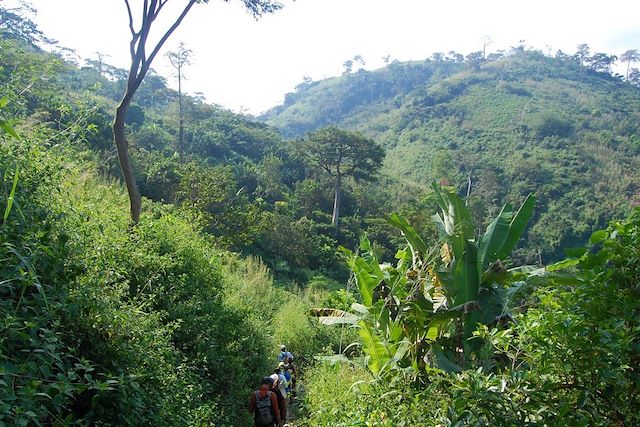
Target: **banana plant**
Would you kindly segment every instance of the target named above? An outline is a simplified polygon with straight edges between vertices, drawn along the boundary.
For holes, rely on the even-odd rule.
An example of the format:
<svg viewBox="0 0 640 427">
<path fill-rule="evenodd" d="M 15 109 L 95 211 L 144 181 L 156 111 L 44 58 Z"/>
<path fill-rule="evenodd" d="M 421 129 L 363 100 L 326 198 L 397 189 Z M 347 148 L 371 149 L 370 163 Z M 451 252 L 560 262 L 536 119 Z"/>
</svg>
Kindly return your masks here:
<svg viewBox="0 0 640 427">
<path fill-rule="evenodd" d="M 466 305 L 464 320 L 464 340 L 470 338 L 478 323 L 489 323 L 503 312 L 504 286 L 512 282 L 517 269 L 510 271 L 506 270 L 503 263 L 510 255 L 525 230 L 526 226 L 533 214 L 535 205 L 535 197 L 530 194 L 515 213 L 511 204 L 505 204 L 497 217 L 490 223 L 484 234 L 476 238 L 473 234 L 475 227 L 462 198 L 453 192 L 443 188 L 434 183 L 432 187 L 441 213 L 433 216 L 443 242 L 442 251 L 443 255 L 434 272 L 447 291 L 448 305 L 453 306 Z"/>
<path fill-rule="evenodd" d="M 447 371 L 458 371 L 465 352 L 473 352 L 473 346 L 466 344 L 479 323 L 492 323 L 504 313 L 504 301 L 518 289 L 509 287 L 528 270 L 520 268 L 508 270 L 503 265 L 522 235 L 533 213 L 535 198 L 530 194 L 516 212 L 508 203 L 490 224 L 482 236 L 474 236 L 475 225 L 462 197 L 433 183 L 433 189 L 440 212 L 432 217 L 440 232 L 440 243 L 429 246 L 404 217 L 394 213 L 388 221 L 400 230 L 407 242 L 407 247 L 396 252 L 396 265 L 379 262 L 371 250 L 371 245 L 366 238 L 362 238 L 359 255 L 341 247 L 355 278 L 362 304 L 354 304 L 351 312 L 323 309 L 314 312 L 322 323 L 347 325 L 358 328 L 365 363 L 374 375 L 381 376 L 396 369 L 416 373 L 428 371 L 433 365 Z"/>
<path fill-rule="evenodd" d="M 398 253 L 399 261 L 397 267 L 379 263 L 371 249 L 371 245 L 367 237 L 362 237 L 358 255 L 345 248 L 341 248 L 354 275 L 362 303 L 353 304 L 350 312 L 334 309 L 312 309 L 310 314 L 319 318 L 320 323 L 327 325 L 339 325 L 357 328 L 360 338 L 360 345 L 364 356 L 362 360 L 374 375 L 380 377 L 394 370 L 410 368 L 407 363 L 411 342 L 406 337 L 408 331 L 398 315 L 402 302 L 407 296 L 407 271 L 410 258 L 404 250 Z"/>
</svg>

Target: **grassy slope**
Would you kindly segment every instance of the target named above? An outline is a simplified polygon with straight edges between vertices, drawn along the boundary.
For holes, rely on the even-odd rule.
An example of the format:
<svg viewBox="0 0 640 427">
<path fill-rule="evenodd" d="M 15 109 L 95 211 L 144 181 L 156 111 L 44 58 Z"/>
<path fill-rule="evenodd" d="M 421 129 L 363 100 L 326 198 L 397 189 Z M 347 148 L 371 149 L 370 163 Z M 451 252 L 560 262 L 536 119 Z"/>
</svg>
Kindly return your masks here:
<svg viewBox="0 0 640 427">
<path fill-rule="evenodd" d="M 0 397 L 11 404 L 3 405 L 0 420 L 12 425 L 27 422 L 49 423 L 68 417 L 83 424 L 108 423 L 114 425 L 245 425 L 249 422 L 245 407 L 246 398 L 259 379 L 271 371 L 277 345 L 284 341 L 301 356 L 306 349 L 311 356 L 336 339 L 335 334 L 312 325 L 304 315 L 310 305 L 316 305 L 323 294 L 300 295 L 275 287 L 267 269 L 260 263 L 216 248 L 209 237 L 199 229 L 197 217 L 176 207 L 145 201 L 143 220 L 133 229 L 129 228 L 128 201 L 121 185 L 99 175 L 90 153 L 68 144 L 53 146 L 36 142 L 1 140 L 0 169 L 11 174 L 17 164 L 21 172 L 14 208 L 0 232 L 2 246 L 3 300 L 0 309 L 6 321 L 2 329 L 4 369 L 0 379 L 13 387 L 0 387 Z M 23 272 L 14 277 L 26 265 L 33 274 L 35 286 Z M 37 338 L 47 333 L 57 337 L 41 343 Z M 71 385 L 78 384 L 80 374 L 86 384 L 71 390 Z M 85 400 L 92 404 L 80 408 L 76 403 Z M 31 329 L 30 336 L 23 333 L 25 323 Z M 81 366 L 92 367 L 86 375 Z M 44 293 L 48 302 L 38 297 Z"/>
<path fill-rule="evenodd" d="M 423 185 L 447 173 L 448 181 L 465 191 L 467 171 L 472 173 L 478 218 L 486 217 L 492 207 L 507 201 L 519 201 L 530 191 L 536 191 L 540 201 L 527 250 L 518 252 L 529 260 L 534 260 L 539 249 L 545 259 L 561 257 L 561 248 L 580 244 L 593 229 L 604 225 L 606 219 L 624 214 L 638 193 L 640 122 L 640 90 L 607 75 L 593 73 L 575 65 L 529 52 L 485 64 L 478 70 L 469 70 L 458 64 L 442 66 L 427 63 L 395 64 L 384 69 L 320 81 L 290 97 L 290 104 L 276 108 L 262 117 L 266 122 L 281 129 L 285 135 L 291 136 L 330 123 L 361 130 L 387 147 L 386 174 Z M 345 103 L 366 88 L 392 87 L 386 92 L 382 89 L 369 98 L 363 96 Z M 337 111 L 329 115 L 331 104 Z"/>
</svg>

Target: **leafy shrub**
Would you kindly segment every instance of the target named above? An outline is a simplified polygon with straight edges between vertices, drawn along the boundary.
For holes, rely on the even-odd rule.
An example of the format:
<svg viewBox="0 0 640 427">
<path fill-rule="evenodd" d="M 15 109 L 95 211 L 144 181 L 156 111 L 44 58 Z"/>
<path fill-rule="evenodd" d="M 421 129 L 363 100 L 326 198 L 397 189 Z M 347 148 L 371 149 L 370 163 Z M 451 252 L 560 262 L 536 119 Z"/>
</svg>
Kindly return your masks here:
<svg viewBox="0 0 640 427">
<path fill-rule="evenodd" d="M 433 426 L 438 425 L 473 426 L 478 425 L 517 426 L 579 426 L 638 425 L 638 396 L 640 379 L 637 367 L 640 360 L 638 306 L 640 260 L 637 249 L 640 245 L 640 209 L 628 221 L 612 223 L 609 228 L 592 234 L 590 248 L 574 252 L 578 256 L 539 270 L 527 280 L 534 290 L 515 299 L 509 311 L 515 318 L 515 323 L 480 326 L 474 335 L 484 341 L 483 357 L 475 359 L 476 365 L 458 373 L 447 374 L 432 368 L 425 383 L 417 384 L 401 371 L 378 381 L 364 369 L 345 364 L 335 366 L 318 365 L 309 371 L 307 379 L 308 391 L 306 402 L 310 425 L 362 426 L 379 425 Z"/>
<path fill-rule="evenodd" d="M 545 138 L 552 137 L 566 138 L 573 133 L 573 125 L 571 121 L 563 117 L 557 113 L 546 112 L 544 113 L 539 113 L 533 116 L 530 121 L 530 126 L 537 138 L 541 140 Z"/>
<path fill-rule="evenodd" d="M 402 426 L 406 427 L 413 426 L 420 427 L 444 425 L 446 409 L 449 402 L 445 393 L 436 386 L 430 387 L 428 391 L 419 393 L 399 378 L 393 378 L 388 382 L 375 382 L 366 370 L 350 365 L 321 363 L 308 370 L 305 377 L 307 386 L 307 392 L 304 402 L 305 411 L 309 414 L 307 420 L 309 426 L 361 427 L 376 426 L 391 427 Z"/>
<path fill-rule="evenodd" d="M 45 154 L 39 150 L 34 150 L 27 141 L 4 140 L 0 133 L 1 214 L 0 237 L 0 316 L 3 320 L 0 330 L 0 424 L 21 426 L 62 423 L 74 419 L 84 419 L 93 399 L 99 401 L 119 384 L 119 378 L 98 371 L 94 363 L 84 358 L 75 351 L 76 339 L 61 319 L 70 315 L 71 308 L 67 306 L 64 291 L 55 284 L 65 276 L 58 259 L 64 254 L 65 237 L 54 232 L 54 220 L 50 208 L 54 200 L 49 183 L 57 177 L 61 164 L 44 163 Z"/>
<path fill-rule="evenodd" d="M 219 261 L 222 255 L 196 226 L 200 221 L 183 211 L 156 205 L 147 206 L 148 214 L 136 228 L 129 229 L 125 197 L 120 186 L 101 183 L 89 172 L 92 164 L 68 162 L 75 154 L 63 147 L 45 149 L 36 143 L 3 144 L 0 159 L 5 178 L 2 189 L 5 206 L 13 186 L 13 171 L 20 170 L 14 205 L 0 231 L 2 242 L 2 315 L 5 320 L 0 330 L 3 370 L 0 374 L 1 420 L 12 425 L 64 422 L 85 424 L 146 425 L 201 425 L 215 423 L 242 425 L 248 423 L 244 402 L 256 380 L 256 372 L 268 372 L 269 334 L 248 319 L 245 312 L 225 299 L 226 278 Z"/>
</svg>

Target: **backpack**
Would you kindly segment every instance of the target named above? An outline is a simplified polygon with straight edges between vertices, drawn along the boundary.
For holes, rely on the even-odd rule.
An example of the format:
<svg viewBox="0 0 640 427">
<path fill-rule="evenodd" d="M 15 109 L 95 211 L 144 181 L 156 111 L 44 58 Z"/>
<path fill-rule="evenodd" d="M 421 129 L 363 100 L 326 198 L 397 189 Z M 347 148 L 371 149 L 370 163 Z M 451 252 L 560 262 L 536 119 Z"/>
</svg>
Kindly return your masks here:
<svg viewBox="0 0 640 427">
<path fill-rule="evenodd" d="M 257 418 L 260 424 L 264 426 L 269 426 L 273 424 L 275 420 L 273 413 L 271 398 L 272 392 L 268 391 L 266 397 L 261 399 L 259 395 L 259 391 L 255 391 L 256 401 L 256 408 Z"/>
</svg>

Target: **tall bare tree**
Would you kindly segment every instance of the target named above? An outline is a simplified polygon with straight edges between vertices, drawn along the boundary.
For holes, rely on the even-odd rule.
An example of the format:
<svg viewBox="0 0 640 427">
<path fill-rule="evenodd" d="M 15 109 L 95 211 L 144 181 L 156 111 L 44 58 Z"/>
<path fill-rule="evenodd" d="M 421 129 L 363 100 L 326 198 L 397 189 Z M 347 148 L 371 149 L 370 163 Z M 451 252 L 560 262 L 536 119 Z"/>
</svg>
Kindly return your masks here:
<svg viewBox="0 0 640 427">
<path fill-rule="evenodd" d="M 117 108 L 113 128 L 114 141 L 117 149 L 118 156 L 130 201 L 131 217 L 134 224 L 138 222 L 141 214 L 141 196 L 135 179 L 133 167 L 130 160 L 128 143 L 126 138 L 125 127 L 126 115 L 134 95 L 139 88 L 151 65 L 165 43 L 182 22 L 194 5 L 198 3 L 208 3 L 208 0 L 189 0 L 183 3 L 182 9 L 156 43 L 148 46 L 150 32 L 158 17 L 170 0 L 124 0 L 127 9 L 131 38 L 129 46 L 131 62 L 124 94 Z M 247 9 L 256 19 L 264 14 L 275 12 L 283 6 L 274 0 L 241 0 Z M 139 19 L 135 18 L 131 4 L 135 1 L 141 13 Z"/>
<path fill-rule="evenodd" d="M 95 52 L 97 60 L 96 66 L 100 75 L 104 75 L 103 71 L 105 64 L 105 58 L 110 57 L 110 55 L 101 53 L 102 52 L 97 51 Z"/>
<path fill-rule="evenodd" d="M 590 50 L 590 49 L 589 45 L 585 43 L 580 43 L 582 44 L 577 45 L 577 51 L 575 55 L 574 55 L 579 61 L 581 66 L 585 66 L 587 61 L 589 60 Z"/>
<path fill-rule="evenodd" d="M 183 161 L 184 157 L 184 116 L 183 105 L 182 82 L 184 78 L 183 69 L 186 66 L 191 64 L 192 50 L 185 47 L 184 43 L 180 42 L 178 46 L 178 50 L 166 53 L 171 65 L 176 71 L 176 75 L 178 82 L 178 96 L 179 118 L 179 127 L 178 150 L 180 160 Z"/>
<path fill-rule="evenodd" d="M 493 42 L 492 38 L 487 35 L 484 35 L 481 39 L 482 44 L 483 48 L 482 50 L 483 54 L 483 59 L 485 59 L 486 61 L 487 55 L 486 50 L 488 46 L 492 44 Z"/>
<path fill-rule="evenodd" d="M 621 62 L 625 63 L 626 61 L 627 65 L 626 76 L 625 80 L 629 82 L 629 78 L 630 66 L 633 63 L 640 62 L 640 53 L 635 49 L 631 49 L 623 53 L 620 57 Z"/>
</svg>

